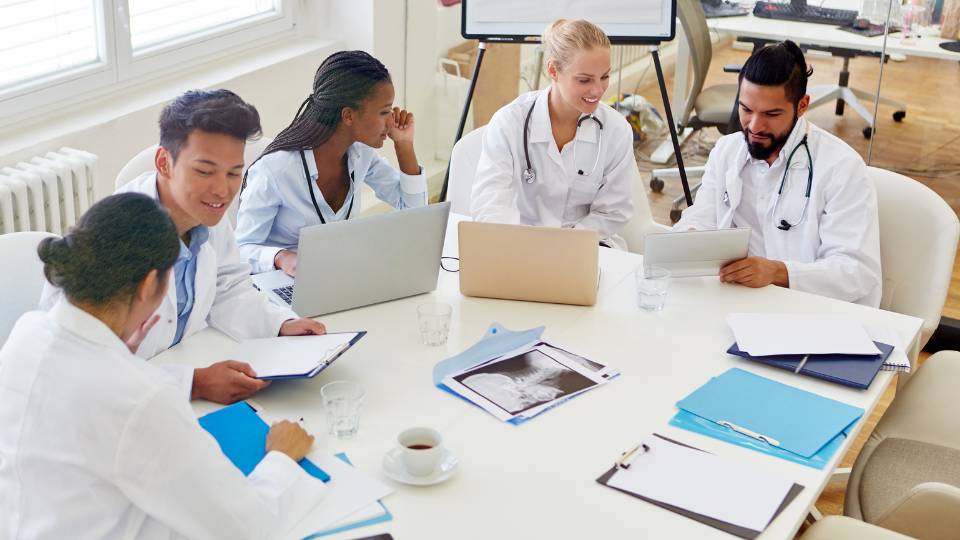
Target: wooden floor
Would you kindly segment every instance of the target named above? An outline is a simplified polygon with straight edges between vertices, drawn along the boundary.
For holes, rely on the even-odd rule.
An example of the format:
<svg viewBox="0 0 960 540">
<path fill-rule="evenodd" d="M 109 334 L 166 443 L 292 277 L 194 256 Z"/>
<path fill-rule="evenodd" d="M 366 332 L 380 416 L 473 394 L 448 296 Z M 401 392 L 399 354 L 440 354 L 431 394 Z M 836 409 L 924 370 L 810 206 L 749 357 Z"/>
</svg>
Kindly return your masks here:
<svg viewBox="0 0 960 540">
<path fill-rule="evenodd" d="M 960 86 L 960 63 L 911 57 L 905 62 L 888 62 L 884 69 L 882 95 L 907 103 L 907 116 L 901 124 L 892 119 L 893 107 L 880 106 L 871 164 L 896 171 L 921 181 L 942 196 L 956 212 L 960 207 L 960 109 L 956 91 Z M 808 118 L 817 125 L 837 135 L 866 157 L 869 141 L 862 135 L 865 122 L 848 107 L 843 117 L 835 116 L 832 103 L 810 111 Z M 706 85 L 736 82 L 736 75 L 723 73 L 721 67 L 726 64 L 743 63 L 750 53 L 725 47 L 715 52 Z M 859 58 L 851 62 L 850 86 L 875 93 L 879 72 L 879 59 Z M 710 147 L 719 135 L 715 130 L 709 130 L 693 137 L 684 145 L 684 160 L 687 165 L 703 164 Z M 891 385 L 840 466 L 851 466 L 864 442 L 893 398 L 895 385 Z M 808 62 L 815 69 L 809 85 L 834 84 L 842 64 L 839 59 L 808 55 Z M 648 193 L 656 221 L 668 223 L 672 199 L 683 193 L 677 181 L 668 183 L 663 193 Z M 835 482 L 824 491 L 816 505 L 824 515 L 843 514 L 844 483 Z M 955 264 L 949 295 L 943 312 L 947 317 L 960 318 L 960 256 Z M 659 109 L 663 110 L 657 86 L 649 85 L 636 90 Z M 656 141 L 640 146 L 640 168 L 649 170 L 653 164 L 643 162 L 642 155 L 651 151 Z M 868 102 L 867 107 L 872 112 L 873 104 Z"/>
</svg>

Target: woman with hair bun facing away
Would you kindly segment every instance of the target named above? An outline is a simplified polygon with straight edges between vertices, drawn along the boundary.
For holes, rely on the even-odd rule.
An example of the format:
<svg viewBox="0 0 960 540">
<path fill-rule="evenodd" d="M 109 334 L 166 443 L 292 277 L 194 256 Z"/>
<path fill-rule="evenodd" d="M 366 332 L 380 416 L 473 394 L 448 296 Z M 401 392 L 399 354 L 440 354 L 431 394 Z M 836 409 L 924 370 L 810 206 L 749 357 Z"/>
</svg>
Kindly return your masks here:
<svg viewBox="0 0 960 540">
<path fill-rule="evenodd" d="M 247 478 L 225 457 L 216 441 L 201 428 L 175 380 L 156 366 L 131 353 L 126 343 L 163 301 L 180 247 L 176 226 L 154 199 L 134 192 L 110 196 L 93 205 L 65 237 L 43 239 L 38 249 L 46 278 L 63 292 L 51 310 L 29 312 L 19 319 L 0 353 L 0 531 L 2 538 L 275 538 L 284 534 L 320 502 L 325 485 L 305 472 L 297 463 L 309 451 L 314 439 L 293 422 L 275 423 L 267 435 L 265 456 Z"/>
<path fill-rule="evenodd" d="M 611 64 L 609 39 L 599 27 L 587 21 L 558 19 L 545 30 L 541 40 L 545 55 L 546 72 L 552 82 L 547 89 L 523 94 L 495 114 L 483 133 L 483 147 L 471 196 L 471 215 L 478 221 L 597 230 L 602 245 L 623 249 L 627 246 L 618 233 L 634 214 L 632 183 L 638 173 L 634 155 L 632 130 L 621 114 L 601 101 L 608 87 Z"/>
<path fill-rule="evenodd" d="M 427 205 L 427 183 L 414 151 L 414 115 L 393 105 L 395 92 L 388 70 L 380 61 L 363 51 L 342 51 L 333 54 L 323 61 L 315 74 L 312 93 L 305 99 L 291 124 L 282 130 L 261 156 L 248 170 L 241 196 L 236 234 L 241 255 L 246 258 L 255 274 L 279 269 L 292 276 L 296 274 L 298 239 L 302 227 L 355 218 L 361 209 L 360 188 L 363 182 L 369 185 L 380 199 L 397 209 Z M 374 150 L 382 147 L 388 137 L 393 141 L 400 171 L 395 169 Z"/>
</svg>

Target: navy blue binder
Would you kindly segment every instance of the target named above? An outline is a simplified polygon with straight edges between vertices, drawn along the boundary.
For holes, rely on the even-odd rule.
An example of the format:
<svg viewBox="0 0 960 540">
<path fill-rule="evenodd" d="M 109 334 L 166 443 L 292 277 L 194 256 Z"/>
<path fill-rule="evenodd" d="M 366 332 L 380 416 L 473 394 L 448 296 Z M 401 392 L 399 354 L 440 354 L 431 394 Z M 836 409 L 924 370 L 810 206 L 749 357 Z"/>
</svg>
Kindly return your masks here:
<svg viewBox="0 0 960 540">
<path fill-rule="evenodd" d="M 863 389 L 868 388 L 886 360 L 894 350 L 893 346 L 877 342 L 873 342 L 882 353 L 878 355 L 844 355 L 840 354 L 810 355 L 808 361 L 800 371 L 801 374 L 822 379 L 842 385 Z M 735 342 L 726 352 L 754 361 L 788 370 L 794 371 L 805 355 L 788 355 L 752 356 L 740 350 Z"/>
</svg>

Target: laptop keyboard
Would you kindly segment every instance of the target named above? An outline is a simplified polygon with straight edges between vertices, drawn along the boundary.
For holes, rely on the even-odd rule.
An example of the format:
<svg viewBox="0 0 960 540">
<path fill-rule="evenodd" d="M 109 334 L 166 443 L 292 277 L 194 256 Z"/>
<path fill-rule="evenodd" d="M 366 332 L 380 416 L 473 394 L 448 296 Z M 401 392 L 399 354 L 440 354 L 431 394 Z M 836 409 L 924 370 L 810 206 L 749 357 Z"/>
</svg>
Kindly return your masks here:
<svg viewBox="0 0 960 540">
<path fill-rule="evenodd" d="M 293 284 L 288 286 L 273 289 L 273 292 L 283 300 L 289 305 L 292 305 L 293 289 Z"/>
</svg>

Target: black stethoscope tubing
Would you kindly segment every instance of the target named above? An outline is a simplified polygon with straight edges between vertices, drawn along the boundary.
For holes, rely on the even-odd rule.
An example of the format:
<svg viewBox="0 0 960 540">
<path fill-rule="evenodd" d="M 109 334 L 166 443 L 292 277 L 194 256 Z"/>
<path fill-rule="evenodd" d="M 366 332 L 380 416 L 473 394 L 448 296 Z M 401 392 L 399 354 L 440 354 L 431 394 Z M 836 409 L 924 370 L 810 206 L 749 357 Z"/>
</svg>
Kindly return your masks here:
<svg viewBox="0 0 960 540">
<path fill-rule="evenodd" d="M 803 222 L 806 215 L 812 190 L 813 176 L 813 167 L 812 156 L 809 147 L 807 135 L 805 134 L 789 155 L 787 159 L 783 175 L 777 193 L 777 199 L 774 205 L 773 213 L 775 217 L 779 207 L 785 185 L 786 178 L 792 161 L 794 156 L 801 146 L 804 147 L 808 160 L 808 171 L 804 205 L 801 211 L 800 217 L 795 223 L 791 223 L 783 218 L 777 226 L 779 230 L 787 231 Z M 724 189 L 724 203 L 730 204 L 728 191 Z"/>
<path fill-rule="evenodd" d="M 322 225 L 327 223 L 323 216 L 317 201 L 314 191 L 314 186 L 310 176 L 304 152 L 301 148 L 300 153 L 304 173 L 313 205 Z M 346 215 L 348 219 L 351 214 L 355 197 L 354 182 L 354 174 L 352 170 L 349 173 L 351 184 L 351 195 L 348 210 Z"/>
<path fill-rule="evenodd" d="M 526 167 L 522 174 L 523 181 L 527 183 L 533 183 L 536 179 L 536 173 L 533 168 L 530 158 L 529 149 L 529 127 L 532 115 L 538 98 L 534 98 L 534 100 L 527 112 L 525 117 L 523 133 L 523 142 Z M 597 156 L 592 170 L 585 175 L 591 175 L 596 169 L 599 162 L 600 154 L 602 146 L 602 136 L 603 124 L 599 119 L 592 115 L 588 115 L 580 118 L 577 123 L 577 131 L 580 128 L 583 122 L 589 119 L 595 121 L 598 127 L 598 141 Z M 582 176 L 586 174 L 581 168 L 577 173 Z M 576 152 L 574 152 L 574 163 L 576 160 Z"/>
<path fill-rule="evenodd" d="M 777 198 L 773 211 L 775 217 L 777 212 L 785 185 L 786 178 L 790 168 L 791 163 L 794 156 L 801 146 L 804 147 L 808 160 L 808 168 L 807 183 L 805 193 L 805 201 L 799 218 L 795 223 L 791 223 L 783 218 L 777 226 L 778 229 L 788 231 L 793 227 L 799 225 L 804 219 L 806 215 L 812 190 L 813 174 L 813 167 L 812 158 L 806 133 L 801 140 L 794 148 L 789 155 L 787 159 L 784 172 L 777 194 Z"/>
</svg>

